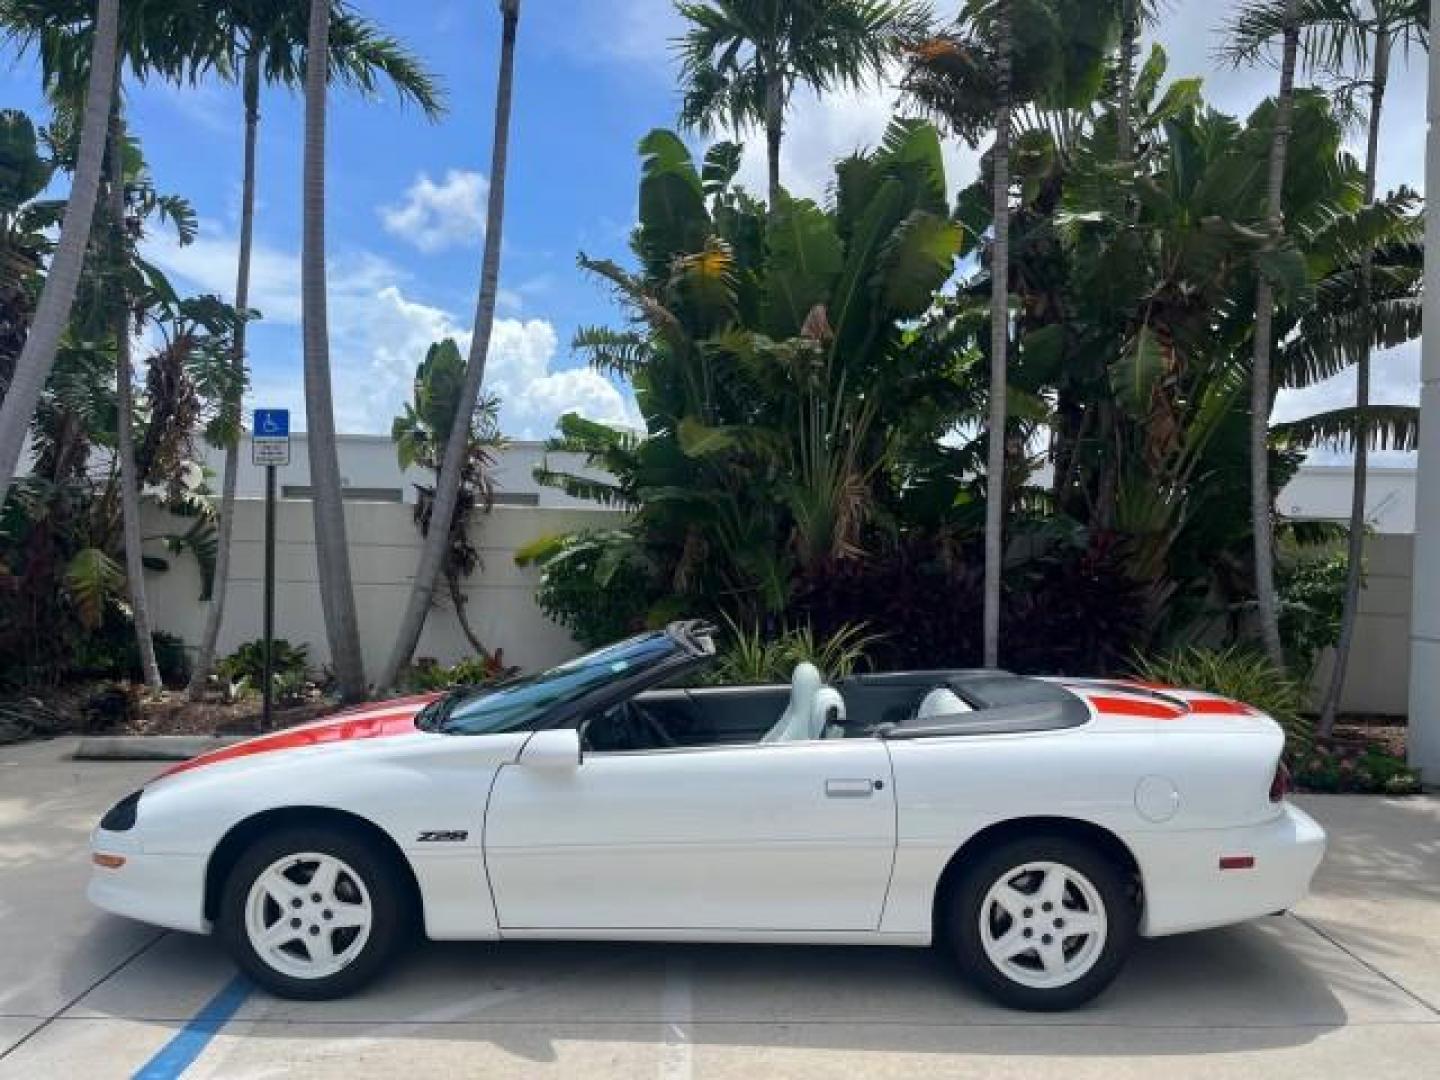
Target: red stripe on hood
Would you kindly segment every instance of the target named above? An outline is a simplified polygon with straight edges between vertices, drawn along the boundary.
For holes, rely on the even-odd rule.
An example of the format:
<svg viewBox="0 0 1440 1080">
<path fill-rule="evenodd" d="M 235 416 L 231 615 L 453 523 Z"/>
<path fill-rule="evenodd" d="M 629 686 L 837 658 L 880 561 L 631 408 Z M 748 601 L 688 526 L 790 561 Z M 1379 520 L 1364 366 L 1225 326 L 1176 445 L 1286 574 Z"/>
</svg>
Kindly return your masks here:
<svg viewBox="0 0 1440 1080">
<path fill-rule="evenodd" d="M 382 704 L 348 711 L 320 721 L 277 732 L 218 749 L 179 763 L 159 774 L 158 779 L 204 766 L 254 755 L 337 742 L 411 734 L 415 732 L 414 719 L 419 710 L 437 695 L 424 695 L 393 700 Z"/>
</svg>

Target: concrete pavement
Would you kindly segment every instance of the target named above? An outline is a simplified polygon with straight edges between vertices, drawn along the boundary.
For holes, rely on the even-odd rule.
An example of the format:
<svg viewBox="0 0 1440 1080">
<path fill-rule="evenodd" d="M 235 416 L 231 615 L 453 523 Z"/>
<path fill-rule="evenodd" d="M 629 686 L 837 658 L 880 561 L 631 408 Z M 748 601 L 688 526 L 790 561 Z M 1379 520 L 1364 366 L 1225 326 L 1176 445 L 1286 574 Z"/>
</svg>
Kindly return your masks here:
<svg viewBox="0 0 1440 1080">
<path fill-rule="evenodd" d="M 1415 1076 L 1440 1071 L 1440 800 L 1320 797 L 1301 800 L 1331 831 L 1332 848 L 1313 895 L 1295 914 L 1216 932 L 1143 942 L 1115 986 L 1091 1008 L 1050 1017 L 996 1008 L 962 984 L 935 952 L 896 949 L 519 943 L 425 945 L 367 993 L 341 1002 L 298 1004 L 252 992 L 182 1073 L 186 1077 L 574 1076 L 579 1077 L 798 1076 L 1035 1076 L 1063 1072 L 1068 1077 L 1188 1076 L 1347 1077 L 1389 1069 Z M 155 766 L 68 761 L 74 740 L 0 748 L 0 1077 L 129 1077 L 163 1050 L 170 1055 L 197 1028 L 193 1020 L 231 984 L 234 968 L 207 939 L 159 932 L 91 910 L 83 899 L 85 834 L 104 808 L 152 774 Z"/>
</svg>

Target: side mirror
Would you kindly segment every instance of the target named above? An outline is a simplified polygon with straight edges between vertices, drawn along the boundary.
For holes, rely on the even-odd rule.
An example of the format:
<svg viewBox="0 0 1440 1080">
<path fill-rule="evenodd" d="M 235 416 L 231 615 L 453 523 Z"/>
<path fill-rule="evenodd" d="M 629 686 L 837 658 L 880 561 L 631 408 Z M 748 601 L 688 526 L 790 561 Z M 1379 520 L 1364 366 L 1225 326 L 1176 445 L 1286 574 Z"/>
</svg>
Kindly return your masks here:
<svg viewBox="0 0 1440 1080">
<path fill-rule="evenodd" d="M 578 731 L 574 729 L 550 729 L 535 732 L 526 742 L 519 756 L 519 763 L 524 766 L 543 769 L 576 769 L 581 763 L 581 745 Z"/>
</svg>

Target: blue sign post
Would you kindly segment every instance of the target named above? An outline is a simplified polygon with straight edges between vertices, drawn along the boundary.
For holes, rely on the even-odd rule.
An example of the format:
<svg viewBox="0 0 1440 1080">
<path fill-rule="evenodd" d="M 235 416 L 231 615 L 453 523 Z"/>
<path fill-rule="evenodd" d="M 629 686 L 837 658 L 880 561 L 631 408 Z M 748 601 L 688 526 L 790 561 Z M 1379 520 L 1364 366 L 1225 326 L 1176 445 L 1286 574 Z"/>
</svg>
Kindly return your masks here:
<svg viewBox="0 0 1440 1080">
<path fill-rule="evenodd" d="M 263 616 L 263 676 L 261 730 L 269 730 L 272 725 L 274 678 L 273 668 L 274 592 L 276 468 L 290 464 L 290 434 L 289 411 L 284 409 L 255 409 L 253 418 L 252 463 L 264 467 L 266 476 L 265 493 Z"/>
</svg>

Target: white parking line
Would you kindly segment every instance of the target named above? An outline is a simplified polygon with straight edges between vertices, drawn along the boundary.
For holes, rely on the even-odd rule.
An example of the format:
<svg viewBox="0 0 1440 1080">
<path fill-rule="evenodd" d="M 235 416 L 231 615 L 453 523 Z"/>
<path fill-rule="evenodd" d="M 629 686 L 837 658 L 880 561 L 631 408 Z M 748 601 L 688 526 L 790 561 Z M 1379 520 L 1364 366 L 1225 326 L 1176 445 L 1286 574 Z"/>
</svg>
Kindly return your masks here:
<svg viewBox="0 0 1440 1080">
<path fill-rule="evenodd" d="M 693 1069 L 691 1031 L 693 1016 L 692 974 L 688 958 L 672 956 L 667 959 L 661 1002 L 661 1017 L 663 1028 L 659 1073 L 660 1080 L 691 1080 Z"/>
</svg>

